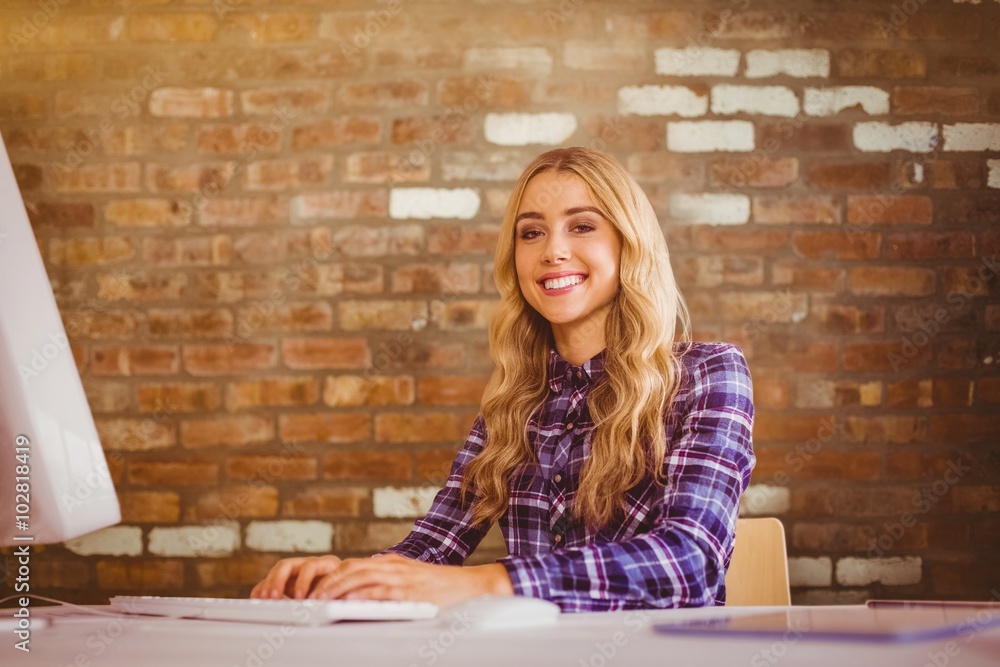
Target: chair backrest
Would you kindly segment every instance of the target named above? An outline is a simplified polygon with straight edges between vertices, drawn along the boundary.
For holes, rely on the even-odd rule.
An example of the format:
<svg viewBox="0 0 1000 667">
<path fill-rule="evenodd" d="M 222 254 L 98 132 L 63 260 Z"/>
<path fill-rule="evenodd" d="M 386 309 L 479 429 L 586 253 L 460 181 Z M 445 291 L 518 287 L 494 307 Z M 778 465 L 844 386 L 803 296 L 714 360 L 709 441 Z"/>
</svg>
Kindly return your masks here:
<svg viewBox="0 0 1000 667">
<path fill-rule="evenodd" d="M 789 579 L 784 531 L 781 522 L 775 518 L 742 518 L 737 521 L 734 548 L 726 578 L 727 605 L 746 606 L 790 605 Z"/>
</svg>

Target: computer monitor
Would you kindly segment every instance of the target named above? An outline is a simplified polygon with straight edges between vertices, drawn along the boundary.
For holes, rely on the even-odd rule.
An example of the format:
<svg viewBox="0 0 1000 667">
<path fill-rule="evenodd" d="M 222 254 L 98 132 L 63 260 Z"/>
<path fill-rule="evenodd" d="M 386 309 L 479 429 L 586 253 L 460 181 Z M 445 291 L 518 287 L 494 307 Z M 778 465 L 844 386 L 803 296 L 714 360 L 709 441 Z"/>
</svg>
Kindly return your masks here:
<svg viewBox="0 0 1000 667">
<path fill-rule="evenodd" d="M 0 544 L 7 546 L 60 542 L 118 523 L 121 518 L 116 494 L 70 346 L 12 169 L 2 136 L 0 136 Z"/>
</svg>

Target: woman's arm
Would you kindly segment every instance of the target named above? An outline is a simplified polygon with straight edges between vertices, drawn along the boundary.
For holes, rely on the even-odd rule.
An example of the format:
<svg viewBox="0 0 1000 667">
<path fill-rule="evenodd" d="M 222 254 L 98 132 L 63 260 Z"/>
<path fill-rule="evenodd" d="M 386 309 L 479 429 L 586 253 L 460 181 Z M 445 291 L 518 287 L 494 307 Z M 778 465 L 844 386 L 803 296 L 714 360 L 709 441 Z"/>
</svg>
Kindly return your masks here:
<svg viewBox="0 0 1000 667">
<path fill-rule="evenodd" d="M 620 542 L 596 542 L 583 547 L 559 550 L 543 556 L 515 556 L 502 559 L 517 594 L 546 598 L 559 604 L 566 611 L 589 611 L 640 608 L 658 608 L 713 605 L 723 584 L 742 493 L 748 484 L 755 461 L 752 449 L 753 408 L 751 378 L 740 349 L 727 345 L 716 348 L 690 370 L 688 402 L 663 466 L 667 483 L 652 510 L 655 515 L 651 531 Z"/>
</svg>

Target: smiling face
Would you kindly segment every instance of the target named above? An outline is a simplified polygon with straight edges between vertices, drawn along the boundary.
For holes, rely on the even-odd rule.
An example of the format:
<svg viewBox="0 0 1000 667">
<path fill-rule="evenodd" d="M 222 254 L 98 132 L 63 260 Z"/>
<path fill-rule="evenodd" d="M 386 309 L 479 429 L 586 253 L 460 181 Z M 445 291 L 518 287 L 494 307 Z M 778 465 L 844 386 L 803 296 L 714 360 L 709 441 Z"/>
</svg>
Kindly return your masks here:
<svg viewBox="0 0 1000 667">
<path fill-rule="evenodd" d="M 581 363 L 604 348 L 604 323 L 618 289 L 621 242 L 618 232 L 595 203 L 585 182 L 574 173 L 546 171 L 536 175 L 527 183 L 517 212 L 515 230 L 515 264 L 521 293 L 530 305 L 551 324 L 558 351 L 570 362 Z"/>
</svg>

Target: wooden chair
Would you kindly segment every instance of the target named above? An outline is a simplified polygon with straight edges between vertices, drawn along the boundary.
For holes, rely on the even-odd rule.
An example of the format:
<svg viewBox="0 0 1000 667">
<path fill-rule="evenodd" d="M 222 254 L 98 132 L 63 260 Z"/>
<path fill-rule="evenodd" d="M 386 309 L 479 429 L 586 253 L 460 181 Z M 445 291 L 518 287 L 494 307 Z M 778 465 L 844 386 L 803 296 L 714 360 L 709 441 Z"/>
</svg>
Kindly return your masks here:
<svg viewBox="0 0 1000 667">
<path fill-rule="evenodd" d="M 727 605 L 743 606 L 790 605 L 789 578 L 783 525 L 777 518 L 742 518 L 737 521 L 734 549 L 726 578 Z"/>
</svg>

